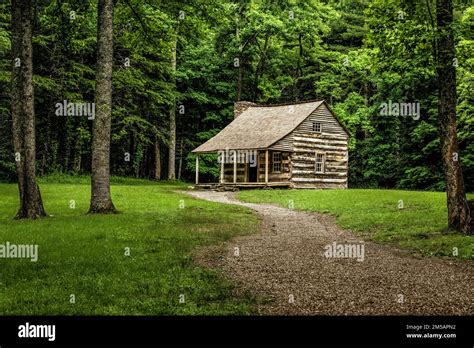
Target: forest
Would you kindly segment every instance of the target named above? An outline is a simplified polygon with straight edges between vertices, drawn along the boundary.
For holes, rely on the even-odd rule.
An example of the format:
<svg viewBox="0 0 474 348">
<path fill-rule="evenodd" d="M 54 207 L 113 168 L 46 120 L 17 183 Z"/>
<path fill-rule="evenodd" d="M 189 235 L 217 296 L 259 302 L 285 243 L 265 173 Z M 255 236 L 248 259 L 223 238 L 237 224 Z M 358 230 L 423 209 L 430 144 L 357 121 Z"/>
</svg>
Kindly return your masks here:
<svg viewBox="0 0 474 348">
<path fill-rule="evenodd" d="M 111 174 L 156 179 L 193 179 L 194 158 L 190 151 L 215 134 L 233 119 L 233 101 L 240 100 L 268 103 L 321 99 L 326 100 L 351 132 L 349 182 L 351 187 L 394 188 L 426 190 L 445 190 L 445 185 L 439 147 L 435 52 L 435 1 L 380 0 L 272 1 L 190 0 L 186 1 L 125 0 L 116 2 L 114 11 L 113 94 L 111 141 Z M 57 1 L 34 1 L 33 26 L 33 63 L 36 123 L 37 171 L 42 176 L 54 173 L 90 173 L 91 166 L 92 121 L 86 117 L 60 117 L 56 112 L 58 103 L 90 103 L 94 101 L 97 30 L 97 2 L 83 0 Z M 454 1 L 457 92 L 457 123 L 460 158 L 467 190 L 474 190 L 474 138 L 473 40 L 474 8 L 465 1 Z M 0 175 L 2 182 L 15 180 L 15 161 L 12 149 L 10 93 L 11 75 L 10 4 L 4 1 L 0 8 Z M 380 105 L 390 103 L 417 103 L 420 117 L 383 115 Z M 200 165 L 204 180 L 216 179 L 218 170 L 215 158 L 211 156 Z"/>
<path fill-rule="evenodd" d="M 472 291 L 474 244 L 474 5 L 468 0 L 13 0 L 0 2 L 0 293 L 0 321 L 3 315 L 308 315 L 473 315 Z M 237 183 L 237 161 L 233 158 L 233 180 L 225 181 L 225 164 L 217 158 L 223 142 L 210 150 L 195 149 L 216 136 L 238 140 L 230 150 L 258 150 L 254 181 Z M 303 172 L 316 182 L 328 183 L 335 176 L 343 186 L 279 186 L 268 180 L 272 146 L 295 130 L 294 142 L 272 152 L 272 174 L 281 174 L 294 163 L 288 182 Z M 230 123 L 246 123 L 238 132 L 221 132 Z M 283 102 L 305 112 L 282 114 Z M 274 140 L 267 128 L 284 129 Z M 297 166 L 301 152 L 309 165 Z M 343 170 L 333 172 L 330 163 L 336 161 Z M 35 250 L 35 255 L 17 254 L 17 250 Z M 327 118 L 306 124 L 314 115 Z M 267 142 L 252 142 L 252 136 Z"/>
</svg>

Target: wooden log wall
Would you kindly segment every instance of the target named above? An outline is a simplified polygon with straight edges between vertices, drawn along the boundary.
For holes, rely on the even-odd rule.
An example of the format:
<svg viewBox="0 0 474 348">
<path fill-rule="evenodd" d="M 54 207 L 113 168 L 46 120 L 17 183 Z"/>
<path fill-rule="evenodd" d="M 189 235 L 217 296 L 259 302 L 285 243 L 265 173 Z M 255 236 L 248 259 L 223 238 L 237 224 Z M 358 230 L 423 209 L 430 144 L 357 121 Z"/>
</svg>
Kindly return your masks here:
<svg viewBox="0 0 474 348">
<path fill-rule="evenodd" d="M 347 188 L 348 172 L 348 135 L 326 106 L 323 104 L 317 109 L 290 134 L 270 148 L 273 149 L 291 149 L 292 153 L 290 159 L 291 174 L 290 179 L 294 188 Z M 316 157 L 316 152 L 325 154 L 324 173 L 315 173 Z M 317 133 L 313 132 L 313 122 L 321 122 L 322 128 L 322 133 Z"/>
<path fill-rule="evenodd" d="M 291 161 L 289 152 L 281 152 L 282 156 L 282 164 L 280 173 L 274 173 L 272 169 L 273 169 L 272 161 L 273 157 L 273 151 L 269 151 L 269 171 L 268 182 L 286 182 L 290 180 L 291 176 Z M 265 151 L 259 153 L 258 164 L 259 168 L 258 175 L 258 182 L 265 182 Z"/>
<path fill-rule="evenodd" d="M 224 182 L 227 183 L 233 183 L 234 177 L 234 164 L 232 163 L 225 163 L 224 166 Z M 242 163 L 237 163 L 237 182 L 246 182 L 246 176 L 247 178 L 246 171 L 246 164 Z"/>
</svg>

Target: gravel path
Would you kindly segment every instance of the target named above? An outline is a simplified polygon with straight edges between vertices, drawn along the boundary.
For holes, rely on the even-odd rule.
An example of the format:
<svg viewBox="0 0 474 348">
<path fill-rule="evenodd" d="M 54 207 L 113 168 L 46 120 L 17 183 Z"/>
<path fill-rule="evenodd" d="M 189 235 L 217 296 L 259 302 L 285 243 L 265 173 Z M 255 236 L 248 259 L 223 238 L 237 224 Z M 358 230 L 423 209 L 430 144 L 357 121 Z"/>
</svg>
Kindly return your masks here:
<svg viewBox="0 0 474 348">
<path fill-rule="evenodd" d="M 187 192 L 197 198 L 228 204 L 235 204 L 248 207 L 256 211 L 262 219 L 261 232 L 249 236 L 237 238 L 226 244 L 226 252 L 216 253 L 216 249 L 208 248 L 198 253 L 197 262 L 223 269 L 246 290 L 269 300 L 257 306 L 260 314 L 298 315 L 313 314 L 338 315 L 380 315 L 384 314 L 443 315 L 474 315 L 474 269 L 466 263 L 437 258 L 411 256 L 394 248 L 362 240 L 350 232 L 339 229 L 330 216 L 293 210 L 270 205 L 245 203 L 237 200 L 234 193 L 206 191 Z M 364 259 L 360 262 L 355 258 L 325 257 L 326 245 L 341 244 L 364 245 Z"/>
</svg>

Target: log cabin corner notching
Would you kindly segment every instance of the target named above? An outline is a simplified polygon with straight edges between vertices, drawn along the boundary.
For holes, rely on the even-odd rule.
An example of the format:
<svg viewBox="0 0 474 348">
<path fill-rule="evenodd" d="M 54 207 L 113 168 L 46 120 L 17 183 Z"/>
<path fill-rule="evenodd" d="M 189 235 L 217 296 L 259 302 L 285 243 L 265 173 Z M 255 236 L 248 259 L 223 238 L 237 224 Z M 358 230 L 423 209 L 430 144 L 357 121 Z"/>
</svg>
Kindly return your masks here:
<svg viewBox="0 0 474 348">
<path fill-rule="evenodd" d="M 348 188 L 348 145 L 349 133 L 333 112 L 325 101 L 311 101 L 290 104 L 260 105 L 249 102 L 236 102 L 234 109 L 234 120 L 219 133 L 192 151 L 196 156 L 196 185 L 199 186 L 199 153 L 219 153 L 220 173 L 219 184 L 225 186 L 230 185 L 242 187 L 276 186 L 298 188 Z"/>
</svg>

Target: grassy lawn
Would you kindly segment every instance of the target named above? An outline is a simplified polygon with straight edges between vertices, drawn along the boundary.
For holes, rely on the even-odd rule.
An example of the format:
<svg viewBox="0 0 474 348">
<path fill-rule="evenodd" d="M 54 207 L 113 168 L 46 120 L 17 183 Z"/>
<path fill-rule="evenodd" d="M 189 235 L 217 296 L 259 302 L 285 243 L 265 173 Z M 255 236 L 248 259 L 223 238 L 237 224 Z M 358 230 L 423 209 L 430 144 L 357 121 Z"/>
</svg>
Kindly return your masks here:
<svg viewBox="0 0 474 348">
<path fill-rule="evenodd" d="M 176 183 L 155 183 L 146 181 L 115 178 L 112 184 L 112 194 L 115 205 L 122 212 L 116 215 L 86 216 L 90 195 L 89 178 L 62 179 L 60 184 L 54 177 L 41 181 L 40 185 L 46 210 L 51 217 L 35 221 L 17 221 L 13 219 L 18 205 L 17 186 L 12 184 L 0 184 L 0 243 L 35 244 L 39 246 L 39 262 L 32 262 L 28 259 L 0 259 L 0 315 L 163 315 L 167 314 L 190 315 L 250 314 L 255 300 L 248 296 L 236 297 L 233 293 L 233 285 L 216 271 L 201 268 L 193 263 L 190 254 L 196 248 L 225 241 L 237 235 L 251 233 L 258 222 L 256 217 L 248 209 L 196 200 L 173 191 L 187 186 Z M 130 248 L 130 256 L 125 256 L 125 248 Z M 75 209 L 70 208 L 71 200 L 75 200 Z M 70 303 L 71 295 L 75 295 L 75 304 Z M 180 208 L 180 200 L 184 200 L 184 208 Z M 185 303 L 179 303 L 183 293 Z"/>
<path fill-rule="evenodd" d="M 245 201 L 260 203 L 275 203 L 286 207 L 291 203 L 298 209 L 314 211 L 331 214 L 335 216 L 339 225 L 346 229 L 351 229 L 362 236 L 375 241 L 394 245 L 425 255 L 434 255 L 453 256 L 453 248 L 458 248 L 458 258 L 474 260 L 474 237 L 469 237 L 454 233 L 445 232 L 447 221 L 446 194 L 438 192 L 424 192 L 393 190 L 375 190 L 351 189 L 347 190 L 264 190 L 244 191 L 240 192 L 238 197 Z M 403 208 L 399 209 L 399 203 L 403 203 Z"/>
</svg>

